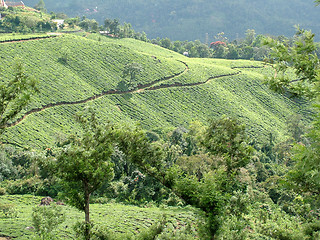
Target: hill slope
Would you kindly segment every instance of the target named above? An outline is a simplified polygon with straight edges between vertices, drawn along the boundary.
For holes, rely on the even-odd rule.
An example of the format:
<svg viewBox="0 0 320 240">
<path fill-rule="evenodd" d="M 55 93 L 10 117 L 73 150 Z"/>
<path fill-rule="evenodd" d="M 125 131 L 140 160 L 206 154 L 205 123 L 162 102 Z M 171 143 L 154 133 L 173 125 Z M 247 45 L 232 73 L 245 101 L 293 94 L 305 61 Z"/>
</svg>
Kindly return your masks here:
<svg viewBox="0 0 320 240">
<path fill-rule="evenodd" d="M 247 124 L 250 135 L 262 141 L 271 132 L 281 138 L 286 134 L 285 122 L 290 115 L 304 110 L 298 104 L 284 97 L 271 92 L 266 86 L 262 84 L 264 77 L 262 73 L 268 73 L 270 69 L 257 62 L 239 60 L 233 61 L 213 59 L 191 59 L 154 45 L 130 39 L 112 39 L 90 35 L 88 38 L 70 35 L 66 35 L 58 37 L 18 42 L 1 43 L 1 59 L 2 79 L 10 79 L 13 75 L 12 69 L 15 61 L 14 56 L 18 56 L 23 60 L 28 74 L 39 80 L 39 93 L 35 95 L 32 103 L 21 115 L 4 134 L 6 142 L 31 147 L 51 147 L 59 136 L 78 131 L 78 127 L 73 118 L 74 114 L 88 104 L 92 105 L 97 111 L 101 121 L 117 121 L 133 124 L 139 121 L 145 129 L 157 131 L 164 128 L 172 129 L 181 125 L 186 126 L 191 120 L 199 120 L 204 122 L 209 118 L 216 118 L 222 115 L 235 116 Z M 128 77 L 123 79 L 123 71 L 129 63 L 139 63 L 142 70 L 132 82 Z"/>
<path fill-rule="evenodd" d="M 304 28 L 311 29 L 315 32 L 320 32 L 319 17 L 319 9 L 314 7 L 314 0 L 271 0 L 267 1 L 259 0 L 230 0 L 226 1 L 212 0 L 181 0 L 169 1 L 165 0 L 151 1 L 137 0 L 133 1 L 125 0 L 118 1 L 104 0 L 97 0 L 91 1 L 79 0 L 75 1 L 69 0 L 45 0 L 47 11 L 64 12 L 71 16 L 84 16 L 97 19 L 102 25 L 105 18 L 118 18 L 122 22 L 130 22 L 137 31 L 145 31 L 149 38 L 163 37 L 168 37 L 174 40 L 192 40 L 199 39 L 205 41 L 205 34 L 208 33 L 211 40 L 218 32 L 225 32 L 227 37 L 233 40 L 238 36 L 243 37 L 246 29 L 255 29 L 257 33 L 262 34 L 282 35 L 291 36 L 295 33 L 294 25 L 299 25 Z M 25 3 L 30 6 L 34 6 L 39 0 L 26 0 Z"/>
</svg>

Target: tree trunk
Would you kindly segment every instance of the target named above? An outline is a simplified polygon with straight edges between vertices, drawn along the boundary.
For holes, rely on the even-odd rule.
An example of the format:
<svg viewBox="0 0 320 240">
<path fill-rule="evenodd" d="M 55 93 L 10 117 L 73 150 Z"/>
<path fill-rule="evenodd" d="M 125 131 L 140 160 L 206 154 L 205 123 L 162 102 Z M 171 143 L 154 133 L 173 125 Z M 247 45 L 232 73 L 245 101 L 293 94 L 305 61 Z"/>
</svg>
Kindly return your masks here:
<svg viewBox="0 0 320 240">
<path fill-rule="evenodd" d="M 90 216 L 89 205 L 90 195 L 88 183 L 85 182 L 84 184 L 85 196 L 85 226 L 86 224 L 85 233 L 85 238 L 86 240 L 90 240 Z"/>
</svg>

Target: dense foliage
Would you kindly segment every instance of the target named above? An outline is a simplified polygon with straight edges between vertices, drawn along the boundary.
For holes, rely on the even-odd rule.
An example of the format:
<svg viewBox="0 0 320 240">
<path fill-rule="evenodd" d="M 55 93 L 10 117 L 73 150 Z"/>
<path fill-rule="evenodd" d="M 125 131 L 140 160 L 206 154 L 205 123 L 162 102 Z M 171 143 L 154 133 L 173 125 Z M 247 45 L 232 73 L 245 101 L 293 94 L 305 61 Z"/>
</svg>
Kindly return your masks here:
<svg viewBox="0 0 320 240">
<path fill-rule="evenodd" d="M 160 139 L 157 134 L 151 132 L 144 136 L 140 130 L 135 133 L 134 139 L 128 128 L 118 129 L 113 141 L 117 146 L 113 153 L 111 160 L 114 164 L 115 179 L 111 182 L 103 181 L 101 187 L 92 197 L 99 202 L 108 201 L 107 197 L 131 203 L 144 205 L 148 203 L 171 205 L 183 205 L 187 203 L 202 209 L 206 218 L 206 224 L 202 223 L 203 228 L 197 230 L 199 239 L 209 239 L 213 233 L 219 240 L 227 237 L 241 239 L 248 237 L 259 239 L 266 237 L 273 239 L 285 238 L 294 239 L 305 239 L 309 236 L 318 237 L 318 220 L 319 216 L 316 202 L 309 202 L 305 196 L 294 192 L 281 183 L 292 163 L 290 159 L 290 152 L 285 145 L 290 143 L 276 143 L 271 135 L 270 141 L 263 144 L 254 144 L 250 147 L 243 125 L 232 119 L 224 118 L 217 121 L 212 121 L 207 126 L 195 121 L 187 128 L 178 128 L 168 134 L 166 139 Z M 48 149 L 44 152 L 48 155 L 39 162 L 32 159 L 31 155 L 12 153 L 7 149 L 6 161 L 12 172 L 20 172 L 21 180 L 11 181 L 9 176 L 5 177 L 6 181 L 1 184 L 4 192 L 50 194 L 52 197 L 58 188 L 61 193 L 60 183 L 54 174 L 51 178 L 46 172 L 46 162 L 58 153 L 59 145 L 53 149 Z M 247 158 L 239 158 L 244 162 L 229 161 L 245 154 Z M 91 212 L 94 220 L 97 209 L 92 207 Z M 158 239 L 165 239 L 163 234 L 159 232 Z M 173 190 L 171 193 L 159 182 Z M 144 148 L 151 144 L 155 146 L 151 148 Z M 141 156 L 150 156 L 145 159 Z M 93 227 L 93 233 L 97 234 Z M 176 239 L 171 235 L 170 239 Z"/>
<path fill-rule="evenodd" d="M 37 90 L 35 85 L 36 83 L 34 79 L 30 79 L 25 73 L 23 69 L 23 66 L 21 62 L 17 62 L 15 75 L 13 79 L 6 83 L 1 83 L 0 86 L 0 136 L 4 129 L 8 127 L 9 124 L 21 111 L 24 108 L 29 104 L 30 100 L 30 96 Z"/>
<path fill-rule="evenodd" d="M 288 174 L 288 178 L 293 189 L 318 203 L 320 199 L 318 196 L 320 184 L 319 183 L 319 159 L 320 161 L 319 146 L 320 141 L 319 134 L 319 124 L 320 116 L 319 111 L 320 91 L 319 93 L 320 81 L 319 72 L 320 62 L 316 51 L 316 47 L 314 41 L 314 34 L 310 31 L 301 30 L 298 27 L 294 44 L 290 46 L 286 42 L 282 43 L 271 41 L 269 43 L 273 48 L 272 56 L 275 63 L 275 75 L 268 81 L 271 87 L 277 91 L 282 92 L 290 92 L 299 96 L 306 96 L 314 106 L 315 115 L 312 127 L 305 136 L 304 141 L 300 141 L 293 147 L 293 159 L 295 164 Z M 297 79 L 291 80 L 286 74 L 291 66 L 294 69 Z"/>
<path fill-rule="evenodd" d="M 189 57 L 202 58 L 211 58 L 238 59 L 252 59 L 261 61 L 266 59 L 270 52 L 270 49 L 264 44 L 266 37 L 265 35 L 260 35 L 256 36 L 256 32 L 252 29 L 248 29 L 245 34 L 245 38 L 230 41 L 225 37 L 224 32 L 217 34 L 214 38 L 213 42 L 204 44 L 198 40 L 192 41 L 172 41 L 168 38 L 162 39 L 159 38 L 150 40 L 153 43 L 159 45 L 163 47 L 185 55 Z M 283 35 L 281 38 L 286 39 Z"/>
<path fill-rule="evenodd" d="M 44 13 L 35 10 L 31 8 L 13 7 L 6 8 L 1 8 L 0 11 L 1 16 L 0 23 L 0 33 L 6 33 L 19 32 L 24 34 L 34 32 L 47 32 L 57 30 L 57 25 L 50 20 L 50 16 Z"/>
</svg>

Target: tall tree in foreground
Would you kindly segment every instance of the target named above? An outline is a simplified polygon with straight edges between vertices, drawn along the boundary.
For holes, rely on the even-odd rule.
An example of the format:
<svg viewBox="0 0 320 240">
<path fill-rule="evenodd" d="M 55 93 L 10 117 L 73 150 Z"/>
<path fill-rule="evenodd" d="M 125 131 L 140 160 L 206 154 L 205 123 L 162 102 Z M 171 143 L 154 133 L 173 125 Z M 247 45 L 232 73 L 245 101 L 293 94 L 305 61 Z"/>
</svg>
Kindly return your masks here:
<svg viewBox="0 0 320 240">
<path fill-rule="evenodd" d="M 269 80 L 269 84 L 272 89 L 282 93 L 287 92 L 291 92 L 295 95 L 302 96 L 309 98 L 310 102 L 314 107 L 315 115 L 312 128 L 306 136 L 308 140 L 306 143 L 299 143 L 294 146 L 293 151 L 294 154 L 293 159 L 295 164 L 287 176 L 291 185 L 296 191 L 304 193 L 315 198 L 319 201 L 320 187 L 320 99 L 320 62 L 316 52 L 316 47 L 314 43 L 314 34 L 310 31 L 301 30 L 298 27 L 295 39 L 297 39 L 292 47 L 285 42 L 281 42 L 270 40 L 268 44 L 271 46 L 273 51 L 271 57 L 274 62 L 275 73 L 273 77 Z M 290 69 L 294 70 L 297 78 L 292 81 L 287 73 Z M 319 4 L 319 0 L 315 1 Z"/>
<path fill-rule="evenodd" d="M 142 130 L 138 128 L 132 129 L 124 127 L 120 127 L 110 123 L 99 125 L 95 114 L 91 108 L 87 108 L 88 111 L 77 116 L 77 120 L 81 124 L 83 131 L 80 136 L 70 136 L 65 143 L 63 149 L 57 157 L 53 167 L 55 176 L 60 178 L 64 187 L 64 195 L 68 203 L 85 212 L 85 239 L 90 239 L 90 211 L 89 207 L 90 197 L 104 182 L 112 180 L 114 175 L 113 170 L 113 165 L 111 161 L 111 157 L 116 147 L 127 155 L 131 162 L 138 164 L 141 168 L 149 173 L 153 173 L 155 167 L 160 165 L 156 163 L 158 159 L 161 159 L 161 152 L 159 148 L 154 148 L 150 143 Z"/>
<path fill-rule="evenodd" d="M 89 207 L 90 195 L 100 187 L 104 182 L 113 178 L 113 166 L 110 160 L 110 158 L 113 152 L 113 145 L 111 137 L 113 129 L 112 124 L 107 124 L 104 126 L 98 125 L 97 120 L 94 113 L 91 111 L 89 117 L 85 115 L 80 115 L 76 118 L 82 127 L 83 131 L 82 136 L 71 136 L 67 141 L 64 148 L 56 158 L 55 172 L 56 176 L 60 178 L 64 187 L 64 194 L 68 203 L 85 212 L 85 238 L 90 240 L 90 211 Z"/>
<path fill-rule="evenodd" d="M 291 46 L 288 40 L 280 42 L 276 40 L 269 39 L 267 43 L 272 48 L 271 57 L 271 63 L 274 63 L 275 74 L 270 78 L 268 79 L 268 83 L 271 89 L 280 93 L 288 92 L 297 96 L 305 96 L 311 99 L 316 99 L 319 95 L 318 86 L 319 88 L 319 59 L 316 53 L 316 47 L 314 43 L 314 35 L 312 32 L 297 28 L 294 44 Z M 292 80 L 290 72 L 293 69 L 297 78 Z"/>
<path fill-rule="evenodd" d="M 31 95 L 37 91 L 36 85 L 36 81 L 35 81 L 27 76 L 24 70 L 21 62 L 17 62 L 16 66 L 14 79 L 8 82 L 0 82 L 0 136 L 4 130 L 10 123 L 27 105 L 31 99 Z"/>
</svg>

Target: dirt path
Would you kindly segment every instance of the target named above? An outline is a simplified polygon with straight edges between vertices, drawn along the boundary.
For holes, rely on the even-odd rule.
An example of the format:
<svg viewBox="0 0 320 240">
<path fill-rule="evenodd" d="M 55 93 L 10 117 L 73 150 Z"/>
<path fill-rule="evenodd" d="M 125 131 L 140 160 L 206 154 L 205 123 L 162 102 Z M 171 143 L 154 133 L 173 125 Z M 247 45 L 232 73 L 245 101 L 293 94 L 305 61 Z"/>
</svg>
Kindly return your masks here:
<svg viewBox="0 0 320 240">
<path fill-rule="evenodd" d="M 19 42 L 34 41 L 41 40 L 49 38 L 53 38 L 61 35 L 62 34 L 58 34 L 54 35 L 48 35 L 41 37 L 33 37 L 26 39 L 16 39 L 6 40 L 0 41 L 0 44 L 10 43 L 15 42 Z"/>
<path fill-rule="evenodd" d="M 34 113 L 40 112 L 45 110 L 49 108 L 65 105 L 74 105 L 86 103 L 90 101 L 92 101 L 102 97 L 106 95 L 110 95 L 123 94 L 134 93 L 141 92 L 155 84 L 161 81 L 165 81 L 174 78 L 183 74 L 189 70 L 189 68 L 187 64 L 181 61 L 186 67 L 182 72 L 174 74 L 170 76 L 159 79 L 147 84 L 140 85 L 138 86 L 134 89 L 126 91 L 122 91 L 114 90 L 104 91 L 101 93 L 85 99 L 77 101 L 63 101 L 54 103 L 50 103 L 39 108 L 35 108 L 28 111 L 21 117 L 19 118 L 14 122 L 7 125 L 8 129 L 10 127 L 16 126 L 30 115 Z"/>
<path fill-rule="evenodd" d="M 188 83 L 182 84 L 184 83 L 165 84 L 164 85 L 156 86 L 145 89 L 143 90 L 155 90 L 164 88 L 181 87 L 196 86 L 205 84 L 214 79 L 220 78 L 224 77 L 237 75 L 241 73 L 241 71 L 237 71 L 239 72 L 228 74 L 220 75 L 208 78 L 207 80 L 203 82 Z"/>
<path fill-rule="evenodd" d="M 90 101 L 93 101 L 106 95 L 110 95 L 134 93 L 140 93 L 146 91 L 150 91 L 167 88 L 180 87 L 185 87 L 196 86 L 205 84 L 214 79 L 230 76 L 240 75 L 241 71 L 239 69 L 237 72 L 228 74 L 220 75 L 208 78 L 205 82 L 187 83 L 184 84 L 182 83 L 167 84 L 156 86 L 152 86 L 155 84 L 164 81 L 170 80 L 181 75 L 185 73 L 190 70 L 186 62 L 179 61 L 185 65 L 185 69 L 181 72 L 170 76 L 159 79 L 147 84 L 139 85 L 134 89 L 126 91 L 122 91 L 114 90 L 104 91 L 101 93 L 85 99 L 77 101 L 63 101 L 54 103 L 50 103 L 39 108 L 35 108 L 28 111 L 23 116 L 19 118 L 13 123 L 7 125 L 7 127 L 12 127 L 17 125 L 25 119 L 31 114 L 43 111 L 49 108 L 60 106 L 73 105 L 81 104 L 86 103 Z M 261 67 L 252 66 L 248 67 L 232 67 L 232 69 L 245 68 L 263 68 Z"/>
</svg>

